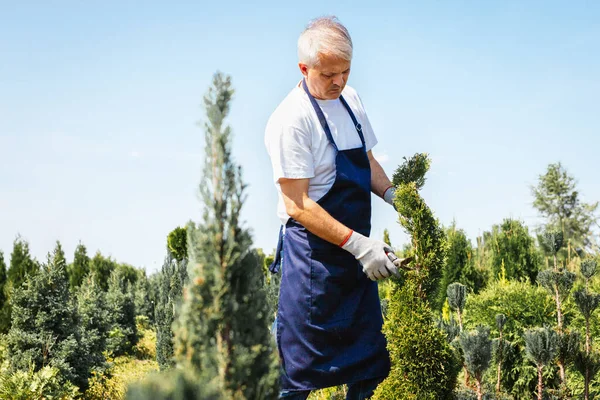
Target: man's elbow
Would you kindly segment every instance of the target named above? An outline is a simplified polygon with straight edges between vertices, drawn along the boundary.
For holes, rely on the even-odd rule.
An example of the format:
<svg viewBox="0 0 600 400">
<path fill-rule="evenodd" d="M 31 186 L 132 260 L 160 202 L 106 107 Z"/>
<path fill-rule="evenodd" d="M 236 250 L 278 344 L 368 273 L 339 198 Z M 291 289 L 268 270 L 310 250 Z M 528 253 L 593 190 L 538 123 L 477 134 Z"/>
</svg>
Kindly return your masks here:
<svg viewBox="0 0 600 400">
<path fill-rule="evenodd" d="M 302 218 L 302 215 L 305 211 L 304 205 L 302 201 L 298 202 L 289 200 L 291 201 L 286 201 L 285 205 L 286 207 L 286 213 L 293 219 L 298 221 L 298 220 Z"/>
</svg>

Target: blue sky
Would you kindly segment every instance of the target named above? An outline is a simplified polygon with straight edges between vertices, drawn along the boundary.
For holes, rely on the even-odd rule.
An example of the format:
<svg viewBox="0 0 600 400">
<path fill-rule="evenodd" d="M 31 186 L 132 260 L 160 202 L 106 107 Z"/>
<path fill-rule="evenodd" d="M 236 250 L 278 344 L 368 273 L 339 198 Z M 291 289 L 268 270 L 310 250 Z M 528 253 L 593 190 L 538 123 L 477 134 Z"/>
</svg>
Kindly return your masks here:
<svg viewBox="0 0 600 400">
<path fill-rule="evenodd" d="M 296 55 L 296 39 L 310 18 L 325 14 L 337 15 L 353 36 L 355 52 L 349 83 L 361 94 L 380 144 L 373 150 L 390 176 L 406 155 L 429 152 L 433 163 L 423 195 L 444 225 L 454 220 L 472 239 L 506 217 L 519 218 L 533 228 L 542 221 L 533 209 L 530 188 L 549 163 L 561 161 L 577 179 L 584 201 L 600 201 L 600 24 L 600 3 L 539 1 L 366 2 L 357 7 L 345 2 L 168 2 L 7 2 L 0 11 L 0 245 L 7 259 L 17 234 L 28 240 L 33 254 L 41 261 L 60 239 L 70 261 L 80 239 L 91 255 L 98 250 L 119 260 L 156 272 L 164 259 L 166 235 L 176 226 L 201 219 L 201 204 L 197 195 L 203 159 L 202 99 L 216 70 L 230 74 L 236 91 L 228 124 L 233 128 L 234 155 L 249 186 L 242 218 L 253 233 L 255 245 L 271 251 L 277 240 L 276 194 L 263 141 L 265 123 L 276 106 L 300 78 Z M 374 198 L 373 235 L 380 236 L 387 226 L 395 246 L 407 240 L 392 208 Z"/>
</svg>

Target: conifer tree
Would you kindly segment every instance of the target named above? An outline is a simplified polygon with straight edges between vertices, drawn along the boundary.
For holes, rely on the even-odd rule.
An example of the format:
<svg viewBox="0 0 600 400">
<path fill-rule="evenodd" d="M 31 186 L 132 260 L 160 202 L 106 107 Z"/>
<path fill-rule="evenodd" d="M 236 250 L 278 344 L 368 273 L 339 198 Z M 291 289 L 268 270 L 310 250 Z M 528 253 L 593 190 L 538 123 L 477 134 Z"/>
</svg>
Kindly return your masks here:
<svg viewBox="0 0 600 400">
<path fill-rule="evenodd" d="M 103 290 L 103 291 L 107 292 L 111 274 L 118 266 L 116 262 L 109 257 L 106 257 L 101 254 L 99 250 L 90 261 L 90 271 L 94 271 L 93 275 L 97 281 L 96 282 Z"/>
<path fill-rule="evenodd" d="M 224 120 L 228 114 L 233 93 L 230 77 L 217 72 L 204 99 L 208 120 L 205 125 L 205 166 L 199 187 L 204 208 L 202 222 L 197 225 L 191 222 L 187 225 L 188 236 L 189 280 L 185 286 L 181 311 L 175 323 L 175 348 L 176 370 L 193 371 L 196 378 L 191 380 L 181 379 L 181 386 L 168 388 L 154 399 L 172 399 L 174 391 L 188 390 L 196 396 L 198 386 L 210 385 L 218 394 L 220 399 L 276 399 L 278 394 L 278 376 L 277 359 L 268 326 L 268 305 L 264 288 L 264 275 L 257 251 L 253 250 L 250 232 L 240 222 L 240 212 L 245 199 L 245 185 L 242 180 L 241 168 L 234 163 L 231 154 L 231 129 L 225 125 Z"/>
<path fill-rule="evenodd" d="M 110 326 L 109 324 L 110 318 L 109 310 L 106 301 L 106 293 L 101 289 L 92 275 L 94 273 L 88 273 L 84 277 L 75 294 L 77 307 L 77 313 L 79 320 L 78 328 L 80 329 L 82 361 L 86 366 L 86 370 L 93 370 L 102 371 L 107 367 L 105 358 L 103 353 L 106 349 L 107 340 Z"/>
<path fill-rule="evenodd" d="M 482 382 L 485 371 L 489 368 L 492 355 L 492 342 L 489 336 L 490 332 L 489 327 L 478 325 L 474 331 L 468 332 L 462 332 L 460 336 L 460 343 L 464 354 L 466 366 L 468 370 L 474 377 L 476 381 L 476 391 L 478 400 L 483 400 Z"/>
<path fill-rule="evenodd" d="M 107 340 L 107 349 L 115 356 L 130 354 L 133 348 L 137 343 L 138 339 L 138 335 L 135 317 L 135 304 L 129 281 L 125 277 L 125 269 L 119 268 L 112 269 L 108 283 L 108 290 L 106 294 L 106 300 L 109 313 L 109 336 Z"/>
<path fill-rule="evenodd" d="M 90 270 L 90 259 L 87 254 L 87 250 L 85 246 L 80 242 L 77 246 L 75 250 L 73 262 L 74 263 L 70 264 L 68 269 L 70 286 L 71 290 L 75 290 L 76 288 L 80 286 L 84 278 Z"/>
<path fill-rule="evenodd" d="M 29 243 L 18 235 L 13 244 L 13 249 L 11 255 L 10 265 L 8 271 L 8 279 L 11 283 L 11 287 L 14 289 L 18 289 L 25 280 L 28 275 L 33 275 L 39 271 L 39 264 L 30 256 Z"/>
<path fill-rule="evenodd" d="M 537 400 L 543 400 L 543 368 L 551 363 L 555 358 L 557 351 L 558 341 L 556 332 L 552 329 L 548 327 L 536 328 L 525 331 L 524 334 L 526 346 L 526 355 L 537 365 L 538 379 L 538 387 Z"/>
<path fill-rule="evenodd" d="M 150 283 L 146 275 L 146 271 L 142 268 L 136 268 L 137 278 L 132 286 L 136 316 L 146 316 L 151 324 L 154 319 L 154 314 L 153 305 L 151 301 L 151 290 Z"/>
<path fill-rule="evenodd" d="M 425 182 L 425 175 L 431 165 L 427 154 L 417 154 L 405 162 L 394 172 L 393 183 L 397 189 L 394 202 L 399 215 L 399 222 L 411 237 L 411 245 L 405 256 L 412 257 L 411 271 L 404 272 L 402 278 L 388 278 L 394 280 L 387 314 L 383 329 L 387 339 L 392 363 L 392 369 L 389 375 L 377 389 L 374 396 L 375 399 L 415 399 L 432 400 L 451 399 L 460 367 L 460 362 L 447 341 L 445 333 L 435 325 L 431 305 L 436 298 L 438 286 L 445 255 L 445 234 L 439 223 L 419 193 Z"/>
<path fill-rule="evenodd" d="M 177 316 L 183 294 L 183 289 L 188 279 L 187 264 L 187 256 L 178 261 L 172 252 L 168 251 L 159 276 L 159 284 L 157 300 L 155 308 L 155 316 L 157 331 L 157 338 L 156 347 L 157 361 L 161 371 L 171 368 L 175 365 L 173 345 L 173 322 Z"/>
<path fill-rule="evenodd" d="M 0 251 L 0 334 L 7 332 L 10 326 L 10 315 L 8 311 L 8 298 L 7 294 L 8 290 L 7 285 L 7 275 L 6 264 L 4 260 L 4 256 L 2 251 Z"/>
<path fill-rule="evenodd" d="M 33 364 L 35 372 L 47 365 L 54 366 L 60 370 L 61 376 L 80 387 L 86 387 L 88 372 L 86 363 L 82 362 L 81 343 L 78 330 L 76 309 L 70 298 L 69 285 L 65 269 L 64 254 L 58 243 L 52 255 L 48 253 L 47 262 L 39 272 L 27 278 L 20 290 L 14 291 L 13 298 L 12 326 L 7 336 L 7 351 L 12 370 L 27 370 Z"/>
</svg>

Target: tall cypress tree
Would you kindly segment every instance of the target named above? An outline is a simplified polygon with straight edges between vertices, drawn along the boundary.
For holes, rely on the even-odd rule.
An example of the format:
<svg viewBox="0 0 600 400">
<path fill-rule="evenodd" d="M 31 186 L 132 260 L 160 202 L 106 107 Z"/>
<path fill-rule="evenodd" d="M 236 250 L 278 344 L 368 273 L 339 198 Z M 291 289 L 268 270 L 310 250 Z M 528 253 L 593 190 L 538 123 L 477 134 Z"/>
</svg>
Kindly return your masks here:
<svg viewBox="0 0 600 400">
<path fill-rule="evenodd" d="M 200 188 L 204 206 L 203 220 L 200 224 L 188 223 L 188 229 L 189 282 L 185 285 L 181 310 L 175 324 L 175 358 L 179 368 L 169 371 L 177 376 L 179 384 L 152 394 L 153 399 L 181 398 L 183 392 L 189 393 L 188 398 L 199 398 L 199 388 L 212 387 L 217 394 L 219 399 L 276 399 L 278 394 L 277 379 L 278 373 L 277 360 L 268 326 L 268 305 L 264 288 L 264 275 L 257 251 L 253 250 L 250 232 L 241 226 L 239 218 L 245 195 L 245 185 L 242 180 L 240 167 L 235 165 L 231 157 L 231 130 L 223 124 L 228 114 L 233 93 L 230 78 L 217 72 L 204 99 L 208 120 L 205 126 L 205 166 Z M 128 399 L 148 398 L 149 385 L 135 387 L 128 395 Z M 196 378 L 191 380 L 183 378 L 180 371 L 193 371 Z M 173 379 L 169 374 L 160 381 L 166 383 L 160 387 L 167 388 L 166 379 Z"/>
<path fill-rule="evenodd" d="M 129 354 L 137 343 L 138 339 L 138 335 L 135 317 L 135 305 L 133 293 L 130 289 L 130 282 L 125 278 L 126 269 L 122 268 L 116 268 L 111 272 L 108 284 L 108 290 L 106 294 L 107 307 L 109 311 L 109 336 L 107 340 L 107 348 L 114 356 Z"/>
<path fill-rule="evenodd" d="M 7 288 L 7 274 L 6 265 L 4 260 L 4 256 L 2 251 L 0 251 L 0 333 L 6 333 L 10 327 L 10 317 L 8 301 Z"/>
<path fill-rule="evenodd" d="M 12 288 L 16 289 L 20 287 L 23 282 L 25 281 L 27 276 L 36 274 L 39 269 L 39 264 L 30 256 L 29 243 L 18 235 L 13 244 L 13 249 L 11 256 L 10 265 L 8 271 L 8 279 L 11 283 Z"/>
<path fill-rule="evenodd" d="M 447 341 L 446 334 L 436 326 L 431 307 L 436 298 L 439 279 L 441 275 L 445 253 L 445 234 L 438 221 L 419 193 L 425 182 L 425 175 L 430 165 L 429 157 L 425 154 L 417 154 L 409 160 L 407 160 L 394 172 L 393 183 L 397 188 L 395 202 L 401 224 L 411 237 L 411 247 L 405 255 L 413 257 L 413 270 L 405 273 L 401 278 L 389 277 L 394 283 L 383 329 L 387 339 L 392 363 L 392 369 L 389 376 L 376 390 L 374 399 L 416 399 L 431 400 L 452 399 L 460 363 Z"/>
<path fill-rule="evenodd" d="M 80 242 L 75 249 L 73 263 L 69 265 L 68 271 L 69 275 L 70 288 L 73 290 L 80 286 L 84 278 L 90 270 L 90 259 L 87 254 L 87 250 L 85 246 Z"/>
<path fill-rule="evenodd" d="M 165 370 L 171 368 L 175 365 L 173 345 L 173 322 L 177 317 L 183 294 L 183 288 L 186 283 L 188 278 L 187 265 L 187 256 L 178 261 L 174 256 L 172 252 L 168 251 L 163 265 L 159 275 L 159 281 L 158 294 L 155 309 L 155 317 L 157 332 L 156 351 L 157 357 L 157 361 L 161 370 Z"/>
</svg>

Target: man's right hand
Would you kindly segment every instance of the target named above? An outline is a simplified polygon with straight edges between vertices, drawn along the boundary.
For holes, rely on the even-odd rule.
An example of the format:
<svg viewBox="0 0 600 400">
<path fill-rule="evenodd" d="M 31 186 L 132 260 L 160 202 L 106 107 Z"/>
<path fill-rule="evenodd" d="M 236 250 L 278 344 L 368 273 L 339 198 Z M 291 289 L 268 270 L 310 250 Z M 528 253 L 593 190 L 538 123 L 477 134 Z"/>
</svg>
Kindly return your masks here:
<svg viewBox="0 0 600 400">
<path fill-rule="evenodd" d="M 369 238 L 357 232 L 353 231 L 347 241 L 343 244 L 342 248 L 353 254 L 356 259 L 362 264 L 364 273 L 373 281 L 388 278 L 391 274 L 398 275 L 397 268 L 388 257 L 387 253 L 393 251 L 386 243 Z"/>
</svg>

